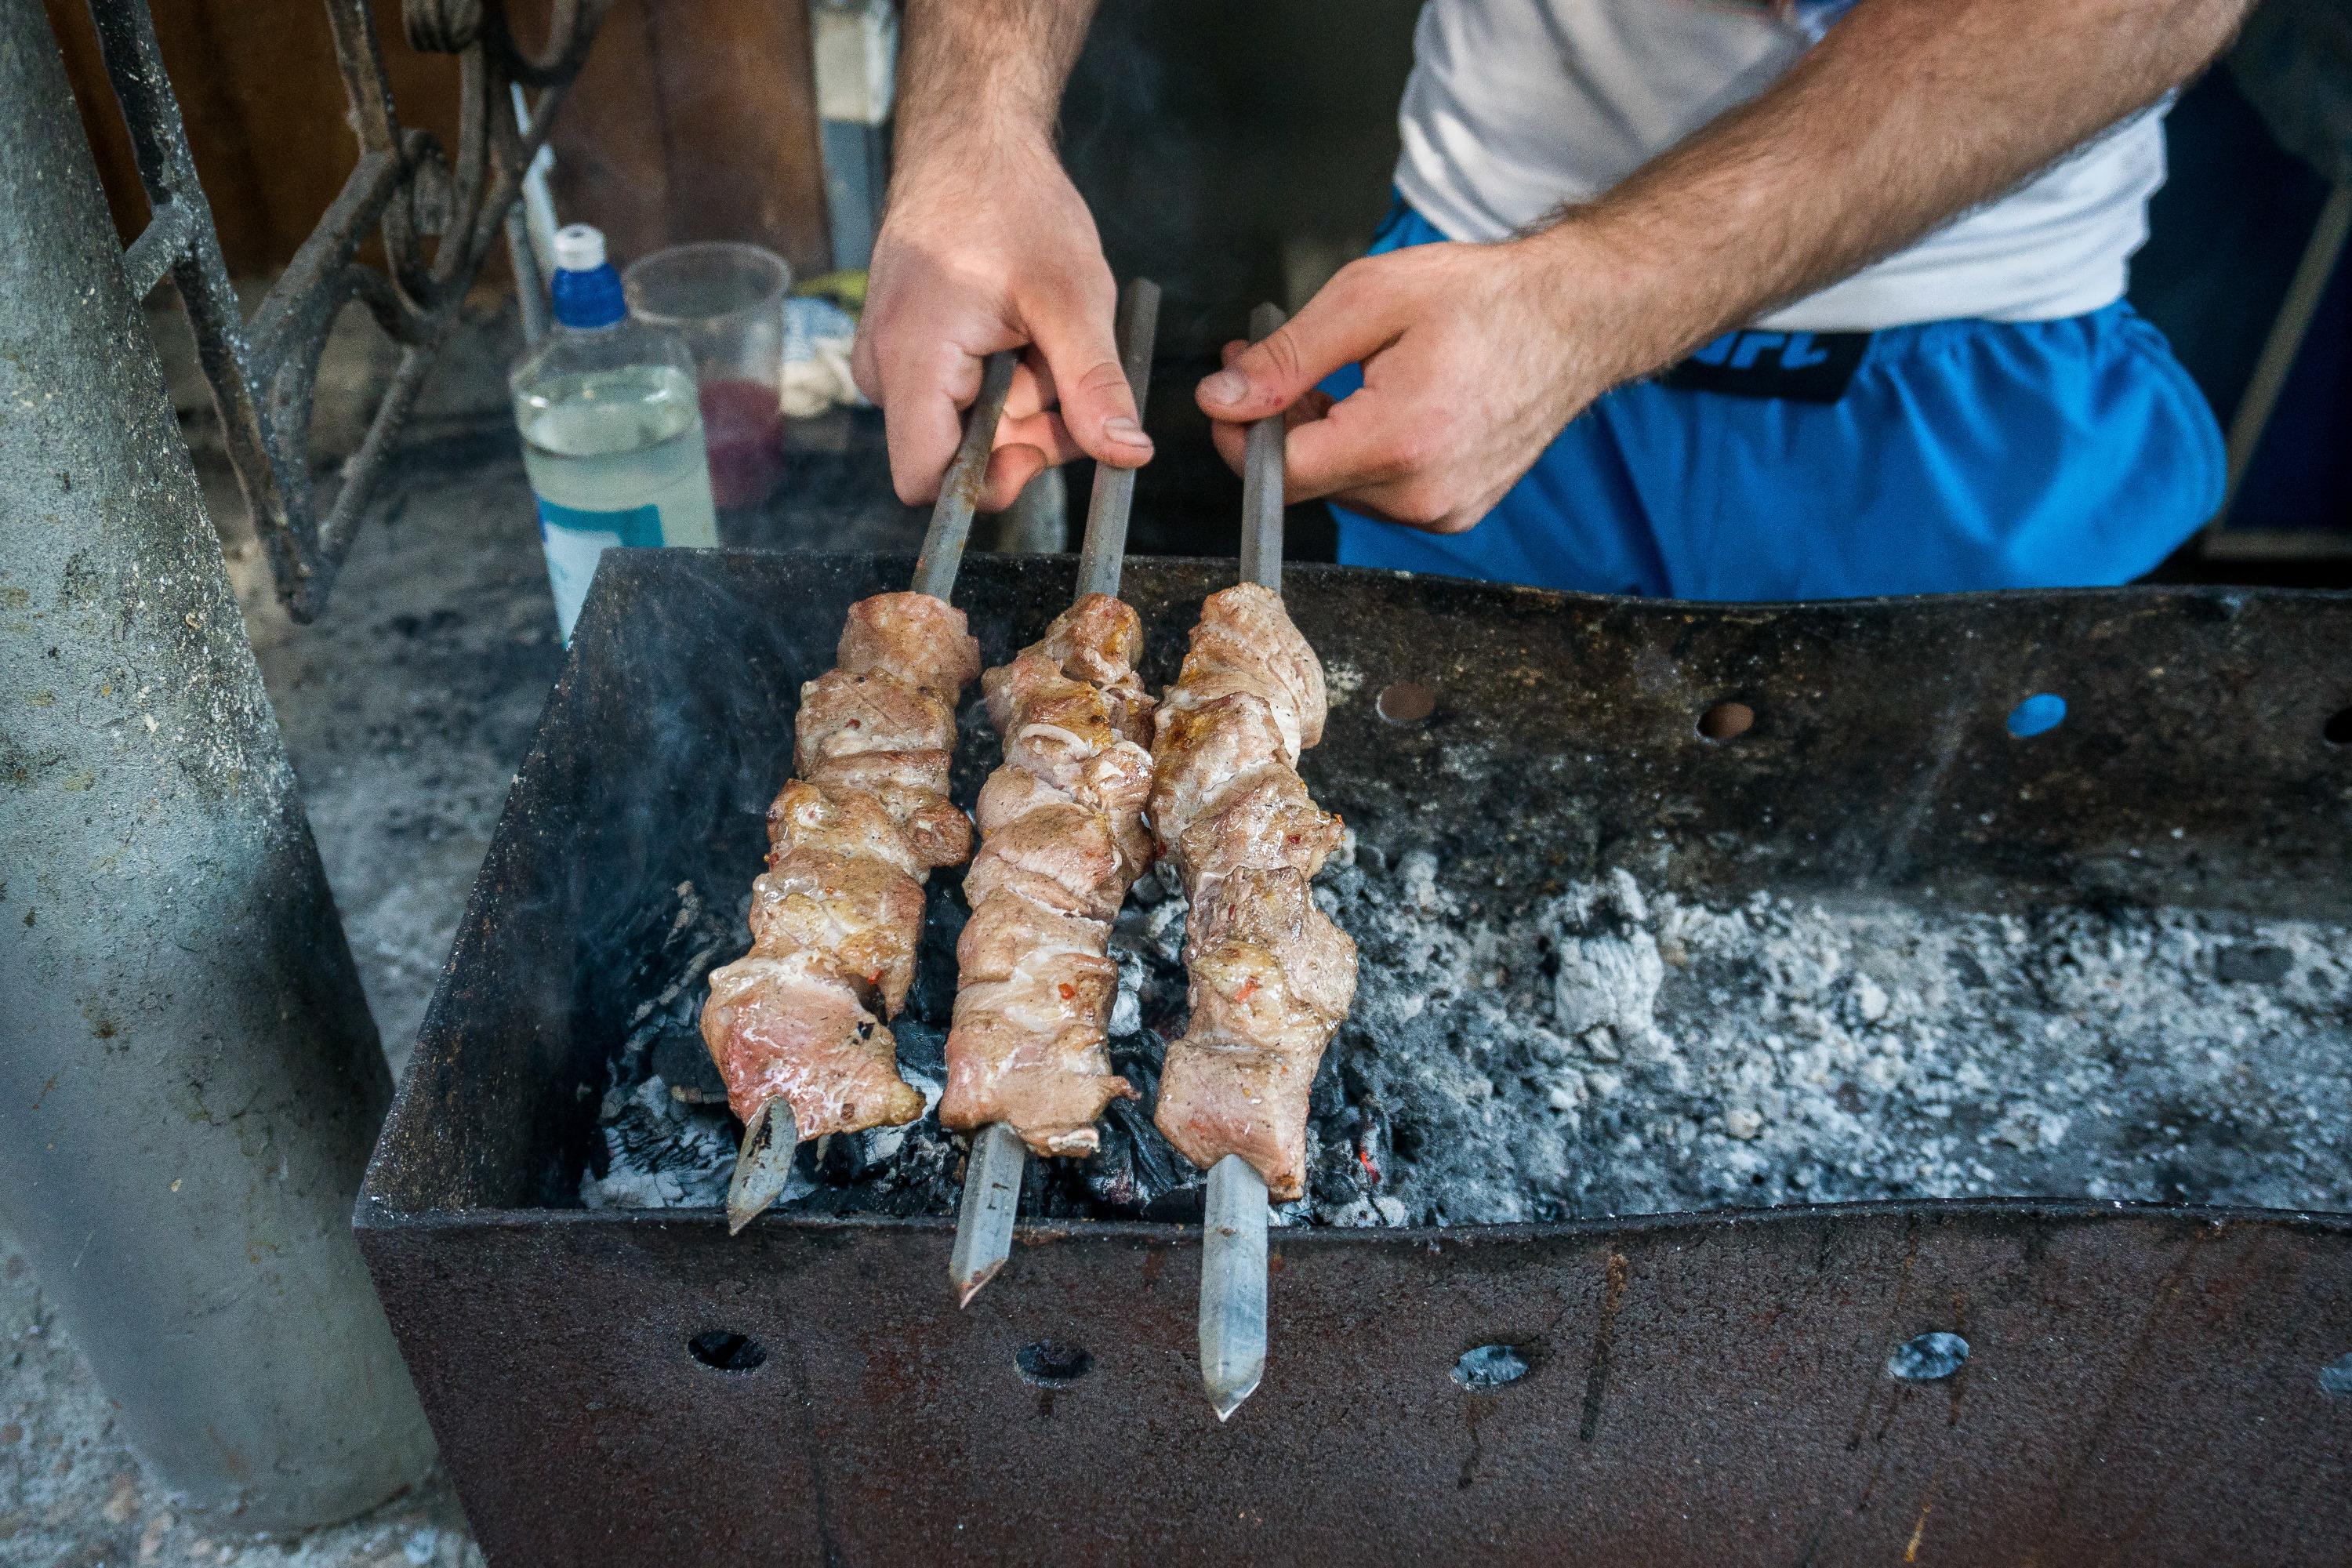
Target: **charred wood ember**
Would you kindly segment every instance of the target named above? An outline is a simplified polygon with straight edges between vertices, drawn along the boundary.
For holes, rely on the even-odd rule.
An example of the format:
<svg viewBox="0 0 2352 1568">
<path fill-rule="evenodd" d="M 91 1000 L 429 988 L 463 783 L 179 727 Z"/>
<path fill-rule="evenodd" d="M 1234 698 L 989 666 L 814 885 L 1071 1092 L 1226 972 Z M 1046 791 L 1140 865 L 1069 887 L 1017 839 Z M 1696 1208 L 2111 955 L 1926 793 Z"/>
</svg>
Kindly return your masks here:
<svg viewBox="0 0 2352 1568">
<path fill-rule="evenodd" d="M 1109 1215 L 1180 1223 L 1197 1223 L 1201 1216 L 1202 1173 L 1174 1151 L 1153 1123 L 1145 1107 L 1156 1099 L 1166 1047 L 1156 1034 L 1147 1031 L 1118 1041 L 1110 1052 L 1113 1065 L 1138 1092 L 1138 1100 L 1111 1101 L 1103 1115 L 1101 1145 L 1079 1168 L 1090 1210 Z"/>
<path fill-rule="evenodd" d="M 796 730 L 795 773 L 771 807 L 768 869 L 753 885 L 751 952 L 714 973 L 700 1026 L 736 1113 L 749 1126 L 773 1100 L 787 1102 L 801 1139 L 908 1121 L 923 1112 L 923 1097 L 899 1077 L 888 1019 L 903 1007 L 923 929 L 924 884 L 932 868 L 961 863 L 970 852 L 970 825 L 947 795 L 959 692 L 978 672 L 978 649 L 961 611 L 922 593 L 877 595 L 851 607 L 835 668 L 803 687 Z"/>
<path fill-rule="evenodd" d="M 1347 1015 L 1356 984 L 1356 945 L 1315 902 L 1308 883 L 1342 840 L 1342 824 L 1314 804 L 1296 769 L 1300 752 L 1320 739 L 1327 708 L 1321 665 L 1271 590 L 1245 583 L 1208 597 L 1177 683 L 1165 697 L 1157 722 L 1151 818 L 1163 852 L 1180 873 L 1191 905 L 1185 956 L 1191 981 L 1189 1026 L 1169 1048 L 1155 1121 L 1177 1150 L 1205 1169 L 1227 1154 L 1239 1155 L 1261 1174 L 1276 1202 L 1303 1195 L 1309 1093 L 1326 1046 Z"/>
<path fill-rule="evenodd" d="M 972 912 L 958 944 L 961 985 L 947 1045 L 948 1084 L 940 1121 L 965 1132 L 1003 1122 L 1039 1155 L 1086 1155 L 1100 1143 L 1096 1123 L 1108 1102 L 1137 1093 L 1111 1067 L 1106 1046 L 1119 973 L 1109 954 L 1110 927 L 1132 883 L 1151 863 L 1154 848 L 1141 816 L 1151 785 L 1150 700 L 1132 666 L 1141 648 L 1140 620 L 1130 607 L 1108 595 L 1091 594 L 1060 615 L 1042 639 L 983 678 L 991 717 L 1004 736 L 1006 760 L 982 788 L 976 811 L 982 844 L 963 885 Z"/>
</svg>

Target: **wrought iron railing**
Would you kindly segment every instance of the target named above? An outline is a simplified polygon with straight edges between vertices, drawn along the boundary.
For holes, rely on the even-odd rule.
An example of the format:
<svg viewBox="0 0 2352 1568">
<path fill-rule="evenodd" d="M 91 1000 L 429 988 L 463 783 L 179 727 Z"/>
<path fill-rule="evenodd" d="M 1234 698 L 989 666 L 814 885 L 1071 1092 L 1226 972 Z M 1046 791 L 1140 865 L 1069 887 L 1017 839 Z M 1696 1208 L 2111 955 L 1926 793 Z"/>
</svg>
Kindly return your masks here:
<svg viewBox="0 0 2352 1568">
<path fill-rule="evenodd" d="M 461 118 L 454 151 L 427 131 L 401 126 L 366 0 L 324 0 L 360 154 L 341 192 L 248 320 L 236 297 L 145 0 L 89 0 L 97 33 L 152 214 L 122 258 L 132 290 L 142 295 L 171 276 L 185 306 L 236 475 L 289 615 L 307 623 L 318 615 L 435 354 L 452 332 L 482 261 L 504 228 L 526 311 L 540 308 L 541 281 L 517 203 L 521 180 L 612 0 L 555 0 L 547 42 L 534 52 L 518 41 L 500 0 L 405 0 L 403 25 L 413 47 L 459 57 Z M 313 476 L 307 444 L 319 359 L 337 316 L 356 299 L 399 348 L 398 361 L 357 447 L 333 475 Z M 510 83 L 539 90 L 527 132 L 518 123 Z M 381 237 L 384 266 L 366 265 L 357 254 L 372 232 Z"/>
</svg>

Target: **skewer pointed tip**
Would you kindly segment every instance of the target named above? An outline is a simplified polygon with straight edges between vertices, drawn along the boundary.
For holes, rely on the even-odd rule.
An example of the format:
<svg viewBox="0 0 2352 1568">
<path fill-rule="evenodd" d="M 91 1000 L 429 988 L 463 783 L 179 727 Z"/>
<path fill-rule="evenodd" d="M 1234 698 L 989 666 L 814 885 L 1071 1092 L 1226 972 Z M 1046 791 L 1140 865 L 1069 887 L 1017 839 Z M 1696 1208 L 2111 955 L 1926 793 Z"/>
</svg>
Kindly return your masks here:
<svg viewBox="0 0 2352 1568">
<path fill-rule="evenodd" d="M 1222 1425 L 1229 1420 L 1234 1414 L 1256 1390 L 1260 1378 L 1254 1374 L 1244 1385 L 1223 1394 L 1212 1388 L 1211 1393 L 1218 1419 Z"/>
<path fill-rule="evenodd" d="M 728 1194 L 727 1213 L 730 1235 L 737 1234 L 782 1194 L 791 1177 L 799 1134 L 789 1104 L 774 1099 L 754 1114 L 742 1141 Z"/>
<path fill-rule="evenodd" d="M 1003 1268 L 1008 1258 L 1027 1149 L 1018 1134 L 1002 1123 L 992 1123 L 974 1137 L 970 1153 L 950 1264 L 950 1282 L 961 1308 L 967 1307 L 978 1293 Z"/>
<path fill-rule="evenodd" d="M 958 1293 L 958 1306 L 960 1310 L 967 1308 L 985 1286 L 1001 1271 L 1004 1259 L 999 1258 L 991 1263 L 975 1278 L 957 1279 L 953 1281 Z"/>
</svg>

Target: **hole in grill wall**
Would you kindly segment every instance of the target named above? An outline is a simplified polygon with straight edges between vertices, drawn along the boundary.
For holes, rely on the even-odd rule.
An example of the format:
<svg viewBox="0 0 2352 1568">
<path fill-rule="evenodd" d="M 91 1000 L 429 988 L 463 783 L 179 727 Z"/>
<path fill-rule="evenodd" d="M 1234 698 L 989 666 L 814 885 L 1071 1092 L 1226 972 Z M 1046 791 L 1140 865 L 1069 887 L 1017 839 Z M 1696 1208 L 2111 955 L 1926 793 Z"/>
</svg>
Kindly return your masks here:
<svg viewBox="0 0 2352 1568">
<path fill-rule="evenodd" d="M 1402 727 L 1414 726 L 1427 721 L 1434 711 L 1436 698 L 1433 689 L 1419 682 L 1401 681 L 1387 686 L 1378 695 L 1375 705 L 1379 716 L 1387 722 Z"/>
<path fill-rule="evenodd" d="M 1886 1361 L 1885 1373 L 1898 1380 L 1918 1382 L 1940 1381 L 1958 1373 L 1969 1358 L 1970 1347 L 1963 1336 L 1947 1331 L 1933 1331 L 1918 1335 L 1898 1345 Z"/>
<path fill-rule="evenodd" d="M 2352 706 L 2347 706 L 2330 716 L 2324 726 L 2323 733 L 2327 742 L 2338 746 L 2352 746 Z"/>
<path fill-rule="evenodd" d="M 1084 1348 L 1042 1340 L 1022 1347 L 1015 1354 L 1016 1366 L 1025 1380 L 1043 1387 L 1055 1388 L 1075 1384 L 1091 1372 L 1095 1361 Z"/>
<path fill-rule="evenodd" d="M 695 1336 L 688 1343 L 688 1352 L 698 1363 L 712 1370 L 733 1373 L 749 1373 L 763 1364 L 767 1355 L 764 1346 L 755 1340 L 742 1334 L 724 1330 L 705 1331 Z"/>
<path fill-rule="evenodd" d="M 1723 701 L 1711 706 L 1701 716 L 1698 724 L 1699 734 L 1711 741 L 1726 742 L 1738 738 L 1750 731 L 1756 721 L 1755 711 L 1748 704 L 1736 701 Z"/>
<path fill-rule="evenodd" d="M 1489 1343 L 1467 1351 L 1455 1362 L 1450 1375 L 1465 1390 L 1484 1391 L 1500 1387 L 1523 1378 L 1531 1369 L 1530 1359 L 1521 1348 L 1505 1343 Z"/>
<path fill-rule="evenodd" d="M 2064 699 L 2053 693 L 2032 694 L 2020 701 L 2009 715 L 2006 722 L 2009 732 L 2017 739 L 2030 739 L 2057 728 L 2066 719 L 2068 709 Z"/>
</svg>

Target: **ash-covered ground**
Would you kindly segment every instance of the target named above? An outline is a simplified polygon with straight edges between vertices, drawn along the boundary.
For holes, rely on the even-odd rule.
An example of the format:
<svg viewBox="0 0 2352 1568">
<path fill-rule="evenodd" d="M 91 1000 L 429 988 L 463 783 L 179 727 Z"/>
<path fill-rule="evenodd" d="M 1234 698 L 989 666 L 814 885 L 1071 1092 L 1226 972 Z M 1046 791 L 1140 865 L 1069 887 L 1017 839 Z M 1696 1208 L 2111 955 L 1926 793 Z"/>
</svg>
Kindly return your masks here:
<svg viewBox="0 0 2352 1568">
<path fill-rule="evenodd" d="M 1502 1223 L 1824 1201 L 2000 1194 L 2352 1210 L 2352 947 L 2341 927 L 2173 910 L 2062 909 L 2019 915 L 1765 898 L 1713 908 L 1645 892 L 1623 872 L 1512 911 L 1490 911 L 1447 885 L 1435 858 L 1363 844 L 1327 869 L 1318 897 L 1361 948 L 1359 1000 L 1317 1079 L 1309 1138 L 1310 1193 L 1279 1216 L 1287 1223 L 1349 1226 Z M 592 1207 L 721 1203 L 738 1136 L 696 1028 L 704 974 L 745 947 L 740 892 L 719 908 L 688 885 L 664 948 L 646 965 L 648 1002 L 617 1053 L 604 1110 L 606 1159 L 581 1187 Z M 1140 883 L 1113 937 L 1123 976 L 1111 1056 L 1144 1098 L 1110 1108 L 1103 1151 L 1087 1162 L 1029 1162 L 1028 1215 L 1184 1219 L 1198 1215 L 1200 1174 L 1169 1148 L 1148 1120 L 1162 1051 L 1184 1023 L 1183 899 L 1157 872 Z M 910 1127 L 832 1140 L 803 1153 L 805 1179 L 786 1202 L 823 1212 L 952 1213 L 963 1148 L 929 1113 Z M 961 907 L 952 894 L 935 900 L 923 979 L 898 1031 L 902 1068 L 936 1104 Z"/>
</svg>

